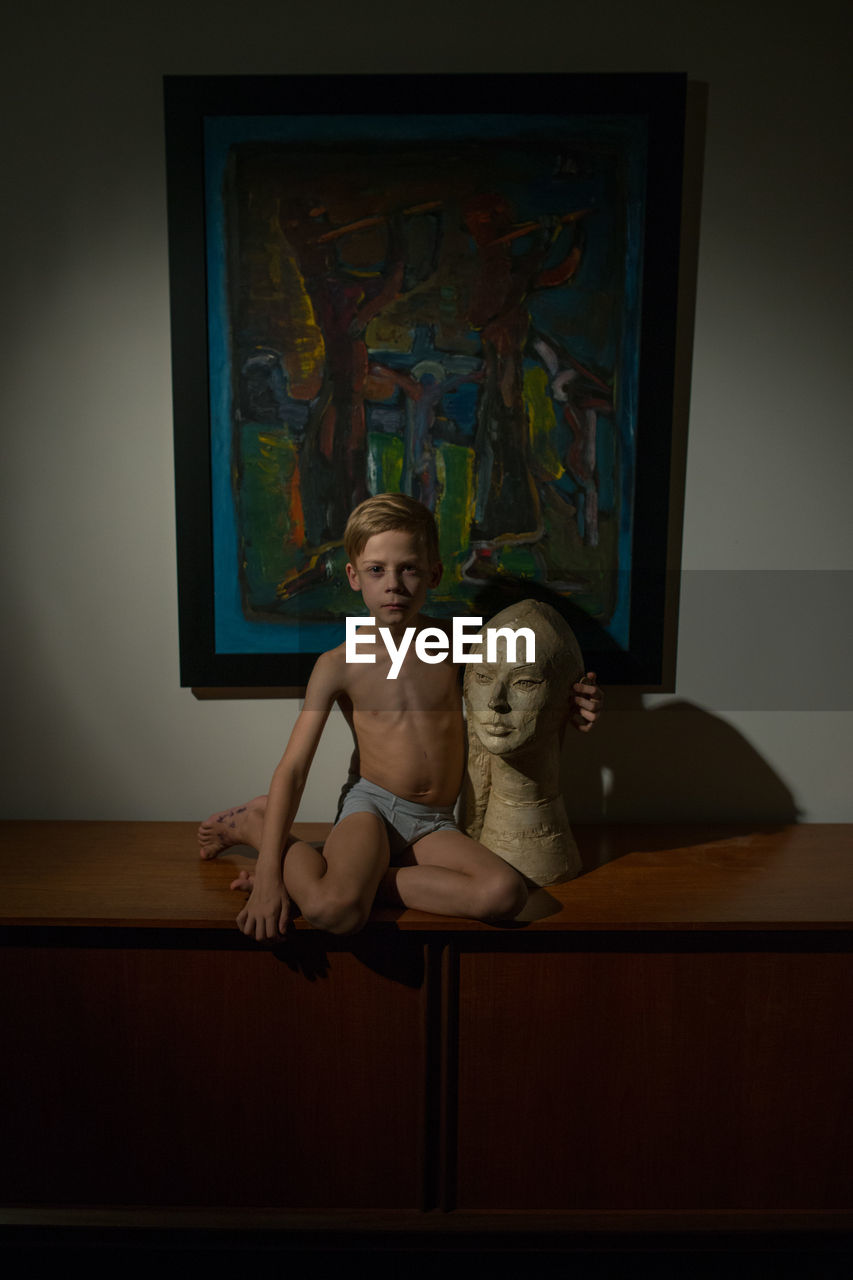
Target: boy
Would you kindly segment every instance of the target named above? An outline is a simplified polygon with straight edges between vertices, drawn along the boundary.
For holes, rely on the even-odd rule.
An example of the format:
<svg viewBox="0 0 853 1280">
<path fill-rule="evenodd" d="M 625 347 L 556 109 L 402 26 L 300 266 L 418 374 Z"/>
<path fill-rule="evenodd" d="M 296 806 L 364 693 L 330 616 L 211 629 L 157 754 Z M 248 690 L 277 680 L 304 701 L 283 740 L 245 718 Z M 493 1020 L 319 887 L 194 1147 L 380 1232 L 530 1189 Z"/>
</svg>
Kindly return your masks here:
<svg viewBox="0 0 853 1280">
<path fill-rule="evenodd" d="M 230 844 L 246 843 L 260 851 L 253 877 L 243 873 L 231 887 L 252 889 L 236 921 L 242 932 L 259 940 L 274 939 L 285 932 L 291 899 L 297 902 L 304 917 L 315 926 L 342 935 L 362 928 L 376 899 L 439 914 L 509 920 L 521 910 L 527 897 L 524 882 L 512 866 L 456 828 L 453 812 L 463 777 L 465 736 L 457 671 L 449 655 L 437 664 L 421 663 L 411 642 L 395 679 L 388 679 L 392 657 L 376 631 L 375 663 L 347 663 L 344 644 L 320 656 L 309 680 L 303 706 L 267 795 L 205 822 L 198 831 L 202 857 L 211 857 Z M 437 623 L 421 613 L 429 589 L 437 586 L 442 573 L 434 519 L 425 506 L 403 494 L 383 494 L 362 502 L 351 515 L 344 534 L 349 585 L 360 593 L 377 626 L 387 627 L 397 649 L 407 628 L 421 630 Z M 346 792 L 322 853 L 289 835 L 313 757 L 330 710 L 337 700 L 356 739 L 360 776 Z M 589 728 L 597 717 L 600 695 L 594 685 L 577 685 L 576 718 Z"/>
</svg>

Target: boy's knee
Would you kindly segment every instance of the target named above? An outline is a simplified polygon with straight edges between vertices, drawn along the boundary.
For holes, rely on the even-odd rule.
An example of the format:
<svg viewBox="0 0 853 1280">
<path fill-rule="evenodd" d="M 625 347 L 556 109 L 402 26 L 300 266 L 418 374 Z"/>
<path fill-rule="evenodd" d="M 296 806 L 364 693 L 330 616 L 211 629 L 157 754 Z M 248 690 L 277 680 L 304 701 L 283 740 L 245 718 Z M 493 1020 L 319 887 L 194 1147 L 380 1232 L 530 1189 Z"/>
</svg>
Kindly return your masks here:
<svg viewBox="0 0 853 1280">
<path fill-rule="evenodd" d="M 518 915 L 527 902 L 528 892 L 522 877 L 507 864 L 487 879 L 482 886 L 482 901 L 483 909 L 480 914 L 482 919 L 509 920 Z"/>
<path fill-rule="evenodd" d="M 315 928 L 338 935 L 345 935 L 357 932 L 363 928 L 369 916 L 369 909 L 365 910 L 363 905 L 350 899 L 331 894 L 318 895 L 316 902 L 309 902 L 307 908 L 300 904 L 304 918 Z"/>
</svg>

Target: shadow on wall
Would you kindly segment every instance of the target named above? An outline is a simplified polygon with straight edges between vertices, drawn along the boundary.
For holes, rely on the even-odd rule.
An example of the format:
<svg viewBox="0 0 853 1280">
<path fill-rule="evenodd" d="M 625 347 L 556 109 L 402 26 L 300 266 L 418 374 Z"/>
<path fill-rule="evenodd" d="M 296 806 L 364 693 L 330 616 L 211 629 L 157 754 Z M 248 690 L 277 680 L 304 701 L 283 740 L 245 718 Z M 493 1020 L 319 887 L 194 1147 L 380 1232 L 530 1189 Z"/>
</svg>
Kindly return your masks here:
<svg viewBox="0 0 853 1280">
<path fill-rule="evenodd" d="M 679 699 L 654 708 L 644 708 L 641 693 L 619 689 L 619 707 L 608 707 L 595 729 L 586 735 L 568 730 L 563 751 L 563 792 L 571 822 L 714 822 L 743 824 L 744 832 L 769 824 L 780 825 L 796 822 L 800 814 L 791 791 L 748 741 L 727 722 L 696 705 Z"/>
</svg>

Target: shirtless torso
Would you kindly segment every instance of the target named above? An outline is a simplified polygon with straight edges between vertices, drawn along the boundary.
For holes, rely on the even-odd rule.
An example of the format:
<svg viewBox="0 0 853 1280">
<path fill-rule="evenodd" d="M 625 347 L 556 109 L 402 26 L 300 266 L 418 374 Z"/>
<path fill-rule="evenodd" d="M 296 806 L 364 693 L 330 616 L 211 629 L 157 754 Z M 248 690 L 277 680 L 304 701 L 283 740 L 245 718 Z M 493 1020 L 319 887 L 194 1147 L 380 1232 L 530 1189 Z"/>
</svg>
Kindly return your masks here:
<svg viewBox="0 0 853 1280">
<path fill-rule="evenodd" d="M 337 701 L 354 735 L 356 750 L 352 771 L 406 800 L 435 806 L 453 805 L 459 793 L 464 765 L 464 726 L 458 669 L 449 658 L 430 666 L 417 659 L 412 642 L 396 680 L 387 679 L 392 661 L 382 643 L 376 646 L 376 664 L 346 664 L 343 645 L 328 654 L 331 682 L 338 685 Z M 438 625 L 433 619 L 421 617 L 415 626 Z"/>
</svg>

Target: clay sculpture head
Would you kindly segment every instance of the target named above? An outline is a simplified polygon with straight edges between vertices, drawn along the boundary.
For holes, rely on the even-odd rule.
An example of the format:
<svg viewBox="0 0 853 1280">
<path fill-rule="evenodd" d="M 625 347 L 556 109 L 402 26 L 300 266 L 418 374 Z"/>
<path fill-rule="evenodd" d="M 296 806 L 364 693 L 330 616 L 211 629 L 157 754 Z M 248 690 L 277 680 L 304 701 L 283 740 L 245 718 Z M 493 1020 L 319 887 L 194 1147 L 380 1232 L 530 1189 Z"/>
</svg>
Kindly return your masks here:
<svg viewBox="0 0 853 1280">
<path fill-rule="evenodd" d="M 522 637 L 513 655 L 505 637 L 498 634 L 495 661 L 467 665 L 464 686 L 469 745 L 468 773 L 463 794 L 463 824 L 468 833 L 502 856 L 536 886 L 569 879 L 580 871 L 580 862 L 560 792 L 560 749 L 571 706 L 572 686 L 583 674 L 583 659 L 572 629 L 552 607 L 530 599 L 508 607 L 488 622 L 489 630 L 529 628 L 535 637 L 535 658 L 531 662 Z"/>
</svg>

